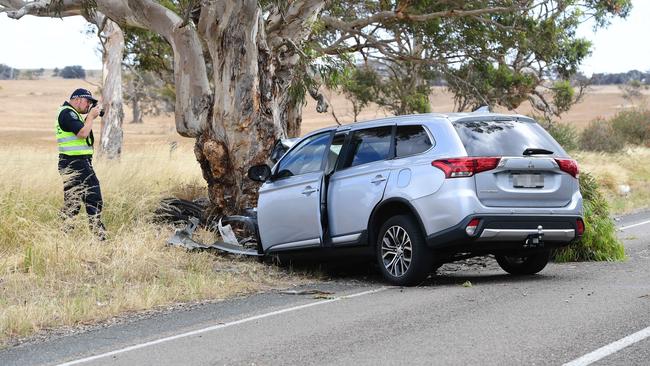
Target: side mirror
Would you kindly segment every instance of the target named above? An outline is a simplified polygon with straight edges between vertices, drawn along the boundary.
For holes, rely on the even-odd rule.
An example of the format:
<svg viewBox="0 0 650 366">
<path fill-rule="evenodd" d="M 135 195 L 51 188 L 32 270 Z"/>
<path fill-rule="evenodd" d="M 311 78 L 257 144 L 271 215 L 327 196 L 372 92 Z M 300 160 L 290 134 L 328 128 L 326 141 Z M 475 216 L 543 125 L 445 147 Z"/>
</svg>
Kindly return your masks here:
<svg viewBox="0 0 650 366">
<path fill-rule="evenodd" d="M 267 181 L 271 176 L 271 169 L 267 164 L 261 164 L 250 167 L 247 174 L 250 179 L 254 181 L 263 182 Z"/>
</svg>

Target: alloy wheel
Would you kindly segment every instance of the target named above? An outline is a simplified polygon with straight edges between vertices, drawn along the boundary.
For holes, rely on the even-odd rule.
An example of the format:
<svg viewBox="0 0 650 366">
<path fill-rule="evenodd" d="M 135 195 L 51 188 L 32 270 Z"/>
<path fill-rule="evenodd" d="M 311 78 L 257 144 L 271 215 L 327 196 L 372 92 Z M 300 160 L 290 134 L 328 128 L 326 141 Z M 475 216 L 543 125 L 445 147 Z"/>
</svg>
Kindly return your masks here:
<svg viewBox="0 0 650 366">
<path fill-rule="evenodd" d="M 402 277 L 408 270 L 412 260 L 412 246 L 411 239 L 405 229 L 399 226 L 391 226 L 385 233 L 382 239 L 381 253 L 384 267 L 393 277 Z"/>
</svg>

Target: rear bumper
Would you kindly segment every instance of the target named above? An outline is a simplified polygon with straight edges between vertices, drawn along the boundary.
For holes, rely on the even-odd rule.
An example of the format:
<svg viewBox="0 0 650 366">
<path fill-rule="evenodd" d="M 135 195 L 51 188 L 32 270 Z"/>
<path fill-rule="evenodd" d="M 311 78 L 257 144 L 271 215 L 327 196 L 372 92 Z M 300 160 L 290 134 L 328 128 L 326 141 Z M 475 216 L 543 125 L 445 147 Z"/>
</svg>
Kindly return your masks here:
<svg viewBox="0 0 650 366">
<path fill-rule="evenodd" d="M 565 246 L 580 237 L 577 233 L 577 220 L 582 220 L 582 216 L 509 216 L 497 215 L 493 216 L 477 215 L 469 215 L 458 224 L 446 230 L 428 236 L 426 240 L 428 247 L 455 252 L 484 252 L 488 253 L 502 250 L 523 248 L 527 238 L 542 233 L 544 246 L 549 248 Z M 473 235 L 468 235 L 465 230 L 470 221 L 476 218 L 480 220 L 478 227 Z"/>
</svg>

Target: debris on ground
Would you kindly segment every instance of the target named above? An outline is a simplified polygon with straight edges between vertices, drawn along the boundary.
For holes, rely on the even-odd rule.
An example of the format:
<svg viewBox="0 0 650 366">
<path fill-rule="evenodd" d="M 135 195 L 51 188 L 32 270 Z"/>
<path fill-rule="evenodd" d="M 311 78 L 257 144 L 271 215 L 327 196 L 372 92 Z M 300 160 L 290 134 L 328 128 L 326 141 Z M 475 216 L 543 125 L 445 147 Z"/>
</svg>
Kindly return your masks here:
<svg viewBox="0 0 650 366">
<path fill-rule="evenodd" d="M 331 295 L 334 293 L 332 292 L 324 291 L 316 289 L 306 289 L 302 290 L 285 290 L 279 291 L 280 294 L 297 295 Z"/>
<path fill-rule="evenodd" d="M 179 226 L 184 224 L 185 227 L 177 228 L 171 238 L 166 242 L 170 245 L 181 247 L 189 250 L 206 249 L 214 249 L 231 254 L 262 257 L 259 245 L 259 235 L 257 227 L 257 217 L 255 209 L 246 209 L 244 215 L 224 216 L 218 219 L 206 213 L 208 206 L 207 200 L 199 200 L 191 201 L 174 198 L 167 198 L 162 200 L 160 205 L 154 213 L 156 220 Z M 206 244 L 193 239 L 193 235 L 198 226 L 217 234 L 222 238 L 210 244 Z"/>
</svg>

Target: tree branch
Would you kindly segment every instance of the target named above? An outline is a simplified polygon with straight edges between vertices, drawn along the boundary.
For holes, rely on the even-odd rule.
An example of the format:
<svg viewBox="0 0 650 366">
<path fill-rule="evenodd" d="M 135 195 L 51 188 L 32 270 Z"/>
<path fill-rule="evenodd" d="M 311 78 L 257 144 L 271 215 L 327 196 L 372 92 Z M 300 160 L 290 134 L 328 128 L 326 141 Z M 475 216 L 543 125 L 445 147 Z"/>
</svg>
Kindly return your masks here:
<svg viewBox="0 0 650 366">
<path fill-rule="evenodd" d="M 505 13 L 523 9 L 519 5 L 514 5 L 510 7 L 502 7 L 486 8 L 470 10 L 450 10 L 418 15 L 412 15 L 399 11 L 384 11 L 376 13 L 369 17 L 350 22 L 327 16 L 322 16 L 320 19 L 328 26 L 335 29 L 343 30 L 362 29 L 370 24 L 379 23 L 388 23 L 394 21 L 406 21 L 423 22 L 440 18 L 451 18 L 470 17 L 487 14 Z"/>
<path fill-rule="evenodd" d="M 6 12 L 8 17 L 14 19 L 20 19 L 26 15 L 30 15 L 47 17 L 58 16 L 62 17 L 69 16 L 80 15 L 83 9 L 83 0 L 64 0 L 61 4 L 54 7 L 51 0 L 41 0 L 25 3 L 23 1 L 23 6 L 19 8 L 16 7 L 11 10 Z M 11 0 L 10 2 L 18 6 L 19 1 L 15 1 Z"/>
<path fill-rule="evenodd" d="M 202 44 L 198 34 L 194 26 L 179 27 L 183 24 L 183 19 L 173 11 L 152 0 L 96 0 L 98 10 L 117 23 L 148 29 L 165 38 L 171 45 L 174 51 L 174 73 L 176 89 L 176 99 L 175 116 L 177 132 L 183 136 L 192 137 L 198 136 L 208 125 L 212 109 L 213 95 L 209 85 Z"/>
</svg>

